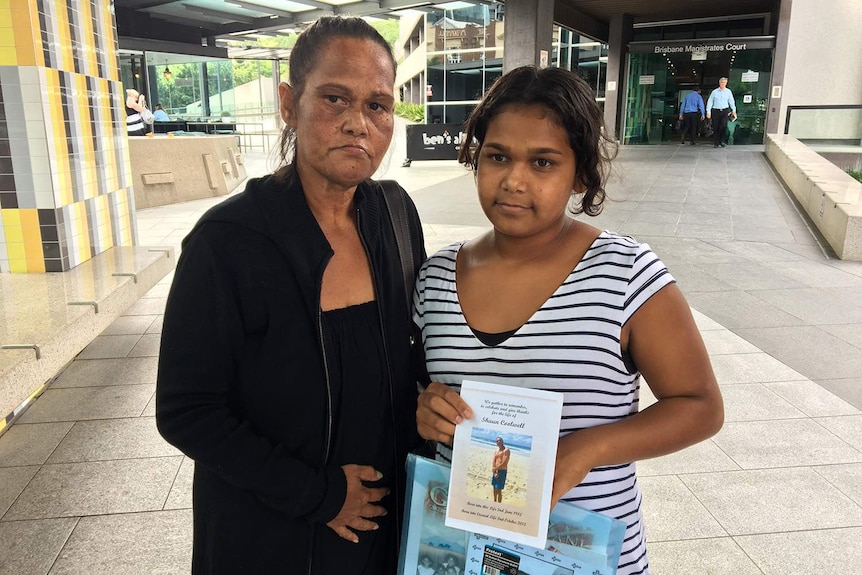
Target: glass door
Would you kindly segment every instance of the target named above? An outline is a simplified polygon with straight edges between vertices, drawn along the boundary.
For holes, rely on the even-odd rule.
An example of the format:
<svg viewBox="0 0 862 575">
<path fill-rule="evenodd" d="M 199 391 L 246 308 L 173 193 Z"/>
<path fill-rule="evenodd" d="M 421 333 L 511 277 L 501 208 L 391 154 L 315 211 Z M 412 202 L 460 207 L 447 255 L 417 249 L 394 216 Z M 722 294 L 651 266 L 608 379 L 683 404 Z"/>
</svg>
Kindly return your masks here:
<svg viewBox="0 0 862 575">
<path fill-rule="evenodd" d="M 680 140 L 677 124 L 680 105 L 683 97 L 696 86 L 700 86 L 705 105 L 712 90 L 718 86 L 719 78 L 728 76 L 728 86 L 734 95 L 739 119 L 728 127 L 728 144 L 763 144 L 771 76 L 772 48 L 767 49 L 731 50 L 711 52 L 700 57 L 689 52 L 669 53 L 636 52 L 630 54 L 629 64 L 624 144 L 653 144 Z"/>
<path fill-rule="evenodd" d="M 653 144 L 671 140 L 675 126 L 677 93 L 678 89 L 673 69 L 662 54 L 636 53 L 629 56 L 628 91 L 626 105 L 627 110 L 624 137 L 624 144 Z"/>
<path fill-rule="evenodd" d="M 732 63 L 728 77 L 728 86 L 734 95 L 738 117 L 729 131 L 729 144 L 763 144 L 770 87 L 772 60 L 772 50 L 749 50 L 737 53 Z M 712 86 L 704 92 L 705 98 L 714 87 Z"/>
</svg>

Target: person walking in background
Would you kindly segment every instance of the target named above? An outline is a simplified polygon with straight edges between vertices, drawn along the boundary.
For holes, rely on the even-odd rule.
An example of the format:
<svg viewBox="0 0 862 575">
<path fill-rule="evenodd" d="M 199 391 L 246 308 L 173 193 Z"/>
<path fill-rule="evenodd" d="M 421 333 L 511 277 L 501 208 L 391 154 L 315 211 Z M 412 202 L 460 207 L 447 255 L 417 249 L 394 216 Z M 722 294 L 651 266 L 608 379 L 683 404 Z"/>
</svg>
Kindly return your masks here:
<svg viewBox="0 0 862 575">
<path fill-rule="evenodd" d="M 728 80 L 727 76 L 719 79 L 719 87 L 714 89 L 711 93 L 706 106 L 707 110 L 707 119 L 711 119 L 715 140 L 714 147 L 726 147 L 725 139 L 728 121 L 731 115 L 735 121 L 737 116 L 735 100 L 731 90 L 726 87 Z"/>
<path fill-rule="evenodd" d="M 695 139 L 697 135 L 699 123 L 705 118 L 705 109 L 700 87 L 696 86 L 686 95 L 681 104 L 679 118 L 682 122 L 681 139 L 681 144 L 685 144 L 686 137 L 688 133 L 690 145 L 695 145 Z"/>
<path fill-rule="evenodd" d="M 723 424 L 723 402 L 706 349 L 687 303 L 663 262 L 645 243 L 588 225 L 571 212 L 598 215 L 605 197 L 605 181 L 616 147 L 602 128 L 603 115 L 586 80 L 565 69 L 524 66 L 500 77 L 472 112 L 465 126 L 465 141 L 476 144 L 460 148 L 459 160 L 474 170 L 480 205 L 494 229 L 473 239 L 442 248 L 421 267 L 414 293 L 414 320 L 419 328 L 431 382 L 418 399 L 417 426 L 424 439 L 438 441 L 438 459 L 449 459 L 456 424 L 475 415 L 457 391 L 466 379 L 562 393 L 564 405 L 550 502 L 566 500 L 627 522 L 617 575 L 646 575 L 650 572 L 635 461 L 671 453 L 713 436 Z M 641 410 L 641 373 L 657 401 Z"/>
<path fill-rule="evenodd" d="M 184 241 L 165 311 L 156 392 L 156 420 L 161 436 L 194 460 L 192 573 L 196 575 L 300 573 L 314 575 L 395 575 L 409 450 L 421 445 L 415 423 L 417 384 L 411 367 L 411 323 L 396 234 L 379 184 L 369 179 L 383 160 L 393 137 L 396 63 L 386 40 L 362 18 L 323 17 L 308 27 L 299 37 L 290 55 L 289 83 L 279 84 L 279 111 L 285 126 L 280 145 L 282 167 L 206 212 Z M 415 269 L 425 259 L 424 242 L 416 207 L 401 188 Z"/>
</svg>

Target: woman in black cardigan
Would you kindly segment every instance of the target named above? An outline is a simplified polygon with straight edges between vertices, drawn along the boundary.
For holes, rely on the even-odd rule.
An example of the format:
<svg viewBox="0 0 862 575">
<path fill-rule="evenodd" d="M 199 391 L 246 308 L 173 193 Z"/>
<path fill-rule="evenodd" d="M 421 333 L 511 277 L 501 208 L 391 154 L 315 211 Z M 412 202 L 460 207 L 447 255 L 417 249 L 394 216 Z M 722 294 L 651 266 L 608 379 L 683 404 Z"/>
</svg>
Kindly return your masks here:
<svg viewBox="0 0 862 575">
<path fill-rule="evenodd" d="M 395 234 L 378 185 L 369 180 L 389 146 L 393 130 L 395 63 L 386 41 L 364 21 L 356 18 L 323 18 L 300 35 L 290 57 L 290 83 L 279 85 L 281 115 L 287 125 L 281 148 L 285 166 L 272 175 L 249 182 L 246 190 L 208 211 L 185 240 L 164 317 L 155 413 L 162 436 L 195 460 L 193 574 L 395 574 L 404 484 L 404 457 L 418 439 L 415 429 L 416 383 L 411 371 L 410 321 Z M 424 260 L 423 238 L 415 206 L 406 199 L 415 266 Z"/>
</svg>

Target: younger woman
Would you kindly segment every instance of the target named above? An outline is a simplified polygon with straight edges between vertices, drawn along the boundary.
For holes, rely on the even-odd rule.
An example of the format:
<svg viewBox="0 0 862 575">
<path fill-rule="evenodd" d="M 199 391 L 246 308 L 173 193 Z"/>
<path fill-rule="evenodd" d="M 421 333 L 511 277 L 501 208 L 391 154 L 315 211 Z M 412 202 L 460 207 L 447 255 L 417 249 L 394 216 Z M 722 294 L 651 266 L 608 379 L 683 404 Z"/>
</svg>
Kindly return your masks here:
<svg viewBox="0 0 862 575">
<path fill-rule="evenodd" d="M 551 503 L 563 499 L 625 521 L 628 525 L 617 574 L 622 575 L 649 573 L 641 511 L 641 494 L 635 475 L 635 460 L 667 454 L 708 438 L 719 430 L 723 421 L 722 400 L 704 346 L 684 298 L 662 262 L 646 245 L 610 232 L 604 232 L 570 217 L 569 210 L 594 215 L 600 212 L 611 145 L 602 131 L 602 114 L 587 83 L 569 71 L 522 66 L 499 79 L 467 120 L 466 141 L 477 145 L 462 148 L 459 159 L 475 171 L 480 204 L 494 229 L 472 240 L 443 249 L 423 264 L 417 283 L 414 318 L 421 329 L 428 372 L 433 383 L 419 397 L 416 425 L 424 438 L 451 444 L 456 424 L 473 414 L 457 392 L 464 378 L 560 392 L 565 396 Z M 658 402 L 639 412 L 639 380 L 642 373 Z M 448 459 L 451 450 L 440 444 L 437 456 Z"/>
</svg>

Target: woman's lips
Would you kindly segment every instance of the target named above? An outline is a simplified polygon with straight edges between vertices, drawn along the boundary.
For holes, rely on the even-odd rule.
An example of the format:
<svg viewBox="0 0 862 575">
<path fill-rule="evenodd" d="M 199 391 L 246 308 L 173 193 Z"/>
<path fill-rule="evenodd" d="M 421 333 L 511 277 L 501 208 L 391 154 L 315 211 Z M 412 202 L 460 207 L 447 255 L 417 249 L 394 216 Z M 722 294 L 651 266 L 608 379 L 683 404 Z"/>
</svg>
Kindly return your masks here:
<svg viewBox="0 0 862 575">
<path fill-rule="evenodd" d="M 527 207 L 519 205 L 501 202 L 497 202 L 496 204 L 498 208 L 505 211 L 514 212 L 521 212 L 531 209 Z"/>
<path fill-rule="evenodd" d="M 349 155 L 356 156 L 368 156 L 367 151 L 363 147 L 359 146 L 348 145 L 337 148 L 339 150 Z"/>
</svg>

